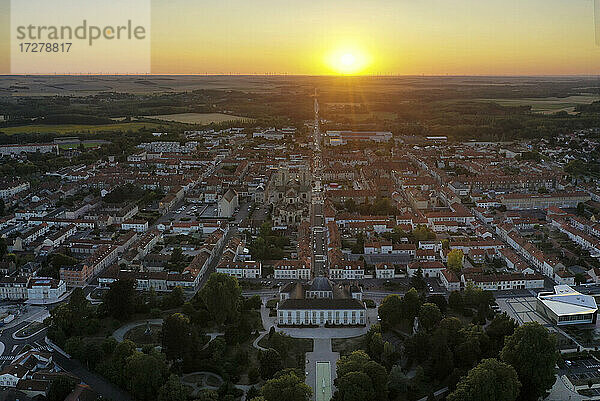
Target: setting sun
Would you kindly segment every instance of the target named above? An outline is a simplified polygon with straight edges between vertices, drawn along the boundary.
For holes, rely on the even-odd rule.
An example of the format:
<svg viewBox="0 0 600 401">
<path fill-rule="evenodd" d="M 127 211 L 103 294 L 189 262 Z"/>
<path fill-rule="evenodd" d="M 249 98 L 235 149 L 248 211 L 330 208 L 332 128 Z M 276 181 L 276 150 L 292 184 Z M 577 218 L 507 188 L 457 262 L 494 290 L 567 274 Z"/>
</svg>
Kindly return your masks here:
<svg viewBox="0 0 600 401">
<path fill-rule="evenodd" d="M 354 49 L 340 49 L 330 54 L 328 57 L 327 63 L 332 70 L 333 71 L 338 74 L 358 74 L 362 73 L 369 63 L 368 62 L 368 58 L 364 52 Z"/>
</svg>

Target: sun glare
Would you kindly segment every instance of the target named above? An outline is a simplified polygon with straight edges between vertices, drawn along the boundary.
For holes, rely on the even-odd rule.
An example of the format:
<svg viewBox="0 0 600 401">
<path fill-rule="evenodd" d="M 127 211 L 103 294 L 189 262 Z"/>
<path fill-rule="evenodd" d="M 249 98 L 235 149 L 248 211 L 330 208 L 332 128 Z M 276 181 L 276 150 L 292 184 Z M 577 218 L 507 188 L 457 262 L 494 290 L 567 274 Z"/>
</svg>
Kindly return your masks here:
<svg viewBox="0 0 600 401">
<path fill-rule="evenodd" d="M 364 52 L 354 49 L 342 49 L 344 50 L 339 50 L 332 53 L 328 56 L 328 65 L 333 71 L 339 74 L 346 75 L 359 74 L 363 72 L 368 63 L 368 58 Z"/>
</svg>

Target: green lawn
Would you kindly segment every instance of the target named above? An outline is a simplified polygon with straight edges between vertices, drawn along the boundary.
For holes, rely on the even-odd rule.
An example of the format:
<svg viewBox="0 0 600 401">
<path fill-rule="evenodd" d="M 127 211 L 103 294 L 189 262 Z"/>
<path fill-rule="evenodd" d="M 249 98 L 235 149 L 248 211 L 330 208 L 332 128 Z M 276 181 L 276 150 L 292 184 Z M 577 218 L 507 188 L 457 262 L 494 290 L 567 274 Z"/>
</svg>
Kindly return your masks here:
<svg viewBox="0 0 600 401">
<path fill-rule="evenodd" d="M 591 104 L 592 102 L 600 100 L 600 97 L 596 95 L 575 95 L 562 98 L 553 97 L 541 98 L 504 99 L 477 99 L 481 101 L 491 101 L 499 104 L 503 106 L 521 106 L 528 105 L 532 106 L 532 111 L 547 114 L 553 113 L 561 111 L 565 111 L 569 113 L 573 113 L 576 106 L 582 104 Z"/>
<path fill-rule="evenodd" d="M 304 358 L 306 353 L 313 350 L 313 339 L 294 338 L 284 335 L 275 332 L 270 340 L 268 334 L 260 340 L 258 344 L 265 348 L 273 348 L 279 352 L 283 359 L 285 367 L 296 368 L 299 366 L 304 367 Z"/>
<path fill-rule="evenodd" d="M 60 144 L 57 146 L 61 149 L 77 149 L 79 148 L 79 144 Z M 85 142 L 87 143 L 83 143 L 85 149 L 86 148 L 91 148 L 96 147 L 103 144 L 102 142 Z"/>
<path fill-rule="evenodd" d="M 38 125 L 30 125 L 0 128 L 0 132 L 10 135 L 20 133 L 44 133 L 67 134 L 81 134 L 86 133 L 113 132 L 138 131 L 141 129 L 158 127 L 158 124 L 154 123 L 138 122 L 132 122 L 130 123 L 107 124 L 97 125 L 84 125 L 74 124 L 52 125 L 46 125 L 42 124 Z"/>
<path fill-rule="evenodd" d="M 219 123 L 233 121 L 253 121 L 253 119 L 233 115 L 218 113 L 180 113 L 178 114 L 172 114 L 148 116 L 143 116 L 146 118 L 190 124 L 202 124 Z"/>
<path fill-rule="evenodd" d="M 318 401 L 328 401 L 332 398 L 331 379 L 331 369 L 330 362 L 317 362 L 316 367 L 317 371 L 316 374 L 316 387 L 315 385 L 316 399 Z"/>
<path fill-rule="evenodd" d="M 161 343 L 162 325 L 150 324 L 151 333 L 150 337 L 145 335 L 146 325 L 136 327 L 132 329 L 125 334 L 125 339 L 130 340 L 137 344 L 142 345 L 157 345 Z"/>
<path fill-rule="evenodd" d="M 354 114 L 350 113 L 341 114 L 337 115 L 340 117 L 347 118 L 351 120 L 360 122 L 372 119 L 395 121 L 397 117 L 397 114 L 392 112 L 374 111 L 375 112 L 363 113 L 358 113 Z"/>
<path fill-rule="evenodd" d="M 332 352 L 339 352 L 341 356 L 347 355 L 361 348 L 363 344 L 365 339 L 365 335 L 349 338 L 336 338 L 332 339 Z"/>
</svg>

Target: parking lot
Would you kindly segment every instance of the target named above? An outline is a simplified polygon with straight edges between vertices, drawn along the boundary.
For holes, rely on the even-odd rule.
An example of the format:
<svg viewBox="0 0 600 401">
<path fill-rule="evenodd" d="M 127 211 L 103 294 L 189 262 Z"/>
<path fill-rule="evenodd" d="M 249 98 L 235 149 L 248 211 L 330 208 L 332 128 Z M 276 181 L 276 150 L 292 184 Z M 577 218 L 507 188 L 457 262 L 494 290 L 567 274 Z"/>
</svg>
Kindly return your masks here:
<svg viewBox="0 0 600 401">
<path fill-rule="evenodd" d="M 218 216 L 217 203 L 203 204 L 186 204 L 182 202 L 175 208 L 168 213 L 162 216 L 157 222 L 177 222 L 196 221 L 202 218 L 214 218 Z"/>
<path fill-rule="evenodd" d="M 549 326 L 551 324 L 536 312 L 536 298 L 531 296 L 527 297 L 503 298 L 497 298 L 496 301 L 502 312 L 505 312 L 520 324 L 531 322 L 537 322 L 545 326 Z"/>
</svg>

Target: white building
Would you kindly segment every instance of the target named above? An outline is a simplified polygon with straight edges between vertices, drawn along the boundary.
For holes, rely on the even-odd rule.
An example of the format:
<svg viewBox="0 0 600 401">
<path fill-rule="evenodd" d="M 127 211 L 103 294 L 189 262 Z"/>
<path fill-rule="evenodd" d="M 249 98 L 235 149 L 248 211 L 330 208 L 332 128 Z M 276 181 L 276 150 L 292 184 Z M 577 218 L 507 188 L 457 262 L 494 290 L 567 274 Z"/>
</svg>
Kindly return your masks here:
<svg viewBox="0 0 600 401">
<path fill-rule="evenodd" d="M 454 272 L 448 269 L 444 269 L 439 276 L 441 282 L 444 287 L 450 292 L 455 291 L 459 291 L 461 288 L 461 281 Z"/>
<path fill-rule="evenodd" d="M 387 131 L 327 131 L 326 135 L 327 143 L 331 146 L 343 145 L 350 141 L 363 141 L 386 142 L 392 139 L 392 133 Z"/>
<path fill-rule="evenodd" d="M 234 190 L 230 188 L 219 198 L 218 203 L 218 217 L 232 217 L 235 212 L 235 209 L 239 207 L 239 199 L 238 194 Z"/>
<path fill-rule="evenodd" d="M 581 294 L 572 288 L 566 285 L 558 285 L 554 287 L 554 292 L 540 292 L 537 297 L 537 301 L 536 310 L 549 319 L 555 324 L 560 326 L 564 325 L 585 324 L 595 323 L 598 309 L 596 302 L 593 296 Z"/>
<path fill-rule="evenodd" d="M 467 283 L 471 283 L 476 287 L 486 290 L 492 291 L 503 290 L 526 289 L 544 288 L 544 279 L 542 275 L 538 274 L 530 274 L 526 275 L 518 273 L 514 273 L 510 274 L 464 274 L 461 279 L 465 287 Z"/>
<path fill-rule="evenodd" d="M 395 274 L 395 269 L 393 265 L 385 263 L 380 263 L 375 266 L 375 278 L 380 279 L 389 279 L 394 278 Z"/>
<path fill-rule="evenodd" d="M 121 229 L 124 230 L 133 230 L 137 232 L 144 232 L 148 230 L 148 222 L 143 220 L 127 220 L 121 223 Z"/>
<path fill-rule="evenodd" d="M 280 290 L 280 300 L 277 306 L 277 319 L 278 325 L 311 326 L 326 325 L 335 326 L 366 325 L 366 309 L 362 301 L 362 292 L 359 287 L 337 285 L 324 277 L 318 277 L 306 284 L 298 283 L 290 283 Z"/>
<path fill-rule="evenodd" d="M 13 155 L 18 155 L 22 153 L 54 153 L 58 154 L 59 150 L 57 144 L 10 144 L 8 145 L 0 145 L 0 155 L 4 156 Z"/>
<path fill-rule="evenodd" d="M 27 288 L 28 298 L 31 301 L 43 301 L 44 303 L 55 302 L 66 292 L 66 285 L 64 281 L 46 277 L 34 277 L 29 280 Z"/>
<path fill-rule="evenodd" d="M 219 264 L 216 269 L 217 273 L 222 273 L 239 278 L 261 278 L 261 262 L 249 261 L 245 262 L 228 262 Z"/>
<path fill-rule="evenodd" d="M 353 325 L 365 325 L 365 317 L 366 313 L 364 305 L 356 299 L 289 299 L 279 302 L 277 320 L 279 325 L 338 325 L 342 326 Z"/>
<path fill-rule="evenodd" d="M 336 280 L 359 280 L 364 278 L 364 265 L 361 261 L 355 262 L 342 260 L 344 261 L 330 265 L 329 270 L 329 278 Z"/>
<path fill-rule="evenodd" d="M 281 260 L 276 263 L 274 267 L 274 279 L 300 279 L 309 280 L 311 277 L 311 270 L 310 265 L 303 260 Z"/>
<path fill-rule="evenodd" d="M 0 184 L 0 198 L 5 200 L 10 198 L 20 192 L 28 190 L 30 186 L 29 182 L 19 181 L 15 181 L 13 182 Z"/>
<path fill-rule="evenodd" d="M 24 277 L 2 277 L 0 280 L 0 300 L 23 300 L 27 299 L 28 295 L 27 286 L 28 278 Z"/>
<path fill-rule="evenodd" d="M 423 273 L 423 277 L 429 278 L 432 277 L 439 277 L 441 272 L 445 267 L 441 262 L 435 261 L 417 261 L 419 262 L 414 262 L 408 265 L 407 270 L 407 274 L 410 278 L 415 274 L 420 267 Z"/>
</svg>

